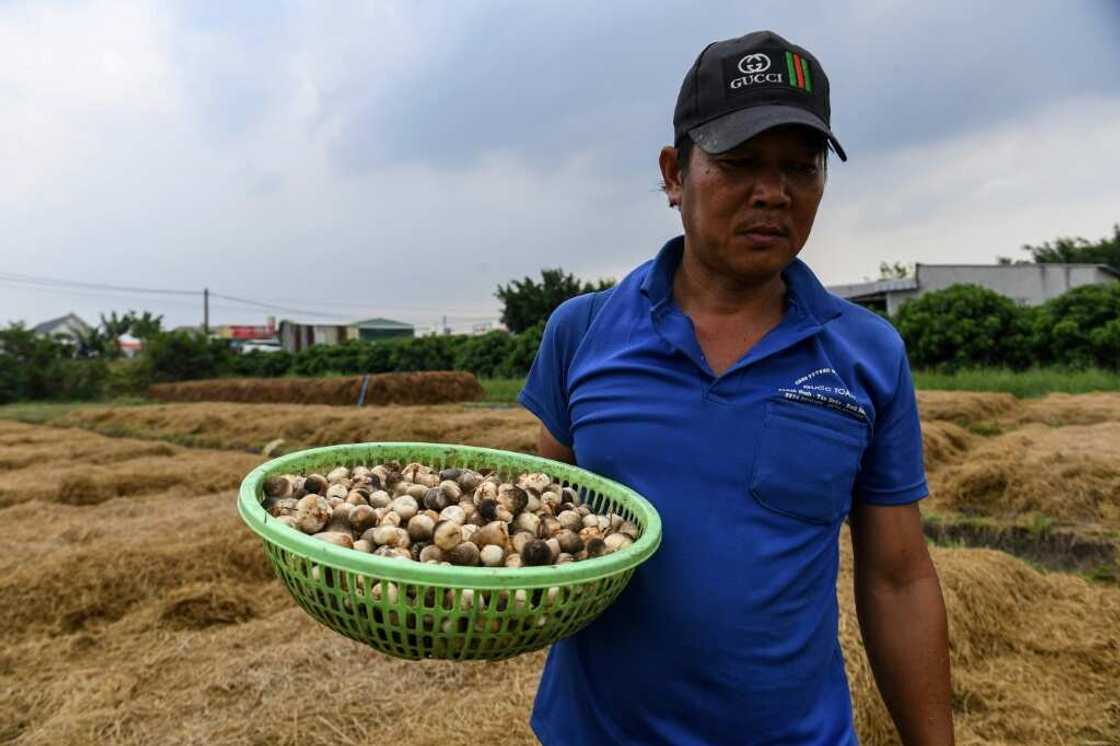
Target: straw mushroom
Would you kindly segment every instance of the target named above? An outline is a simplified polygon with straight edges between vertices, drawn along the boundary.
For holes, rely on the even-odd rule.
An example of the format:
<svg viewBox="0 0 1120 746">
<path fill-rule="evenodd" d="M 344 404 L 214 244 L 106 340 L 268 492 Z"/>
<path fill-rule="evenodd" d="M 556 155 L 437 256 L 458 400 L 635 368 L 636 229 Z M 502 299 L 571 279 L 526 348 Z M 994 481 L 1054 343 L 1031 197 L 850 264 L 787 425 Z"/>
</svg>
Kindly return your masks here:
<svg viewBox="0 0 1120 746">
<path fill-rule="evenodd" d="M 584 542 L 577 533 L 568 529 L 564 529 L 557 533 L 555 537 L 562 552 L 574 555 L 581 551 L 584 547 Z"/>
<path fill-rule="evenodd" d="M 482 564 L 488 567 L 498 567 L 503 565 L 505 558 L 505 551 L 503 547 L 494 544 L 490 544 L 483 547 L 480 551 L 480 557 Z"/>
<path fill-rule="evenodd" d="M 604 542 L 608 552 L 614 552 L 625 548 L 633 544 L 633 540 L 628 535 L 620 533 L 614 533 L 605 537 Z"/>
<path fill-rule="evenodd" d="M 392 499 L 388 493 L 383 490 L 377 490 L 372 492 L 367 499 L 371 507 L 378 508 L 384 508 L 389 506 Z"/>
<path fill-rule="evenodd" d="M 346 548 L 354 548 L 354 542 L 352 537 L 349 532 L 333 531 L 327 531 L 314 534 L 312 538 L 318 539 L 322 541 Z"/>
<path fill-rule="evenodd" d="M 311 474 L 306 476 L 303 485 L 303 489 L 310 494 L 312 493 L 325 496 L 329 484 L 324 476 L 317 474 Z"/>
<path fill-rule="evenodd" d="M 449 520 L 462 526 L 466 521 L 466 512 L 458 505 L 449 505 L 440 511 L 439 516 L 441 520 Z"/>
<path fill-rule="evenodd" d="M 417 501 L 412 497 L 407 495 L 396 498 L 390 505 L 390 509 L 394 512 L 400 515 L 401 519 L 406 522 L 414 516 L 415 516 L 419 509 Z"/>
<path fill-rule="evenodd" d="M 525 545 L 520 554 L 523 564 L 527 566 L 537 566 L 550 564 L 552 560 L 552 553 L 548 544 L 544 541 L 538 539 L 534 539 Z"/>
<path fill-rule="evenodd" d="M 278 498 L 289 496 L 293 491 L 293 486 L 287 475 L 275 475 L 267 478 L 264 483 L 264 491 L 266 496 Z"/>
<path fill-rule="evenodd" d="M 263 506 L 266 511 L 274 517 L 287 516 L 293 516 L 297 514 L 299 501 L 290 497 L 282 498 L 266 498 Z"/>
<path fill-rule="evenodd" d="M 493 521 L 478 529 L 474 533 L 471 539 L 480 548 L 491 545 L 502 547 L 506 545 L 510 538 L 508 525 L 501 521 Z"/>
<path fill-rule="evenodd" d="M 433 534 L 435 523 L 427 514 L 417 514 L 408 521 L 407 528 L 408 534 L 411 539 L 416 542 L 425 541 L 430 541 Z"/>
<path fill-rule="evenodd" d="M 377 523 L 374 509 L 367 505 L 360 505 L 353 508 L 349 515 L 350 527 L 360 535 L 370 528 L 374 527 Z"/>
<path fill-rule="evenodd" d="M 556 517 L 562 528 L 568 529 L 573 531 L 577 531 L 583 528 L 582 517 L 576 512 L 572 510 L 563 510 Z"/>
<path fill-rule="evenodd" d="M 454 547 L 448 552 L 447 557 L 454 565 L 467 566 L 475 566 L 479 564 L 480 560 L 480 552 L 478 547 L 473 543 L 469 541 L 462 541 Z"/>
<path fill-rule="evenodd" d="M 435 525 L 433 533 L 433 542 L 441 549 L 448 552 L 462 541 L 462 533 L 460 524 L 447 520 L 442 520 Z"/>
<path fill-rule="evenodd" d="M 298 500 L 296 518 L 298 527 L 306 533 L 313 534 L 322 530 L 331 515 L 331 509 L 327 499 L 317 494 L 310 494 Z"/>
</svg>

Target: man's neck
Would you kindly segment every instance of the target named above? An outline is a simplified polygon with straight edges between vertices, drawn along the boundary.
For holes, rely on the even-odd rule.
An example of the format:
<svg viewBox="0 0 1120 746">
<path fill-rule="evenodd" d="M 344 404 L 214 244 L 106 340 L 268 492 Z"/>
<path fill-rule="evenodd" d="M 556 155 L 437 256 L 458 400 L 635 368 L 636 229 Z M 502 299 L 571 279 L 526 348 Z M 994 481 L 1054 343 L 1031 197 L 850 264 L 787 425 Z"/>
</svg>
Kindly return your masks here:
<svg viewBox="0 0 1120 746">
<path fill-rule="evenodd" d="M 727 321 L 744 318 L 780 320 L 783 311 L 786 288 L 780 273 L 753 284 L 712 272 L 695 258 L 686 248 L 673 278 L 673 298 L 682 311 L 691 317 Z"/>
</svg>

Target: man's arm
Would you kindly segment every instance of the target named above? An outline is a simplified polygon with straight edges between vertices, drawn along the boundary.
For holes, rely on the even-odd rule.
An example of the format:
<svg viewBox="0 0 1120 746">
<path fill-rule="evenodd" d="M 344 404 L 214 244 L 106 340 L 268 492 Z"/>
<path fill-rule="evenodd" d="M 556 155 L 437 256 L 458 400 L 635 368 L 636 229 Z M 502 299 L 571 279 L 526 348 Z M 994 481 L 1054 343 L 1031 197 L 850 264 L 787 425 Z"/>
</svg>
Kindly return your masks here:
<svg viewBox="0 0 1120 746">
<path fill-rule="evenodd" d="M 572 450 L 555 439 L 542 423 L 539 427 L 537 442 L 537 454 L 543 457 L 575 465 L 575 457 Z"/>
<path fill-rule="evenodd" d="M 863 641 L 880 692 L 906 746 L 953 744 L 947 624 L 945 608 L 939 582 L 922 534 L 920 514 L 916 503 L 898 506 L 881 506 L 856 503 L 851 514 L 855 600 Z"/>
</svg>

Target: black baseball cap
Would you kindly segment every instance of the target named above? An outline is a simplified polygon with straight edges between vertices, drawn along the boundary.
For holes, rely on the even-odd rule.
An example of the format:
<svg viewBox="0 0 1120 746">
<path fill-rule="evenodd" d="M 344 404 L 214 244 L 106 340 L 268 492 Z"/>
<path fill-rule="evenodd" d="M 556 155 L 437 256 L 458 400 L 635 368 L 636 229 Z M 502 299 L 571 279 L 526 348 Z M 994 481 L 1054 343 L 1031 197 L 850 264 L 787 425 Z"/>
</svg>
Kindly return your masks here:
<svg viewBox="0 0 1120 746">
<path fill-rule="evenodd" d="M 846 161 L 846 154 L 830 128 L 829 82 L 817 59 L 805 49 L 791 43 L 772 31 L 756 31 L 737 38 L 711 43 L 701 52 L 682 83 L 674 115 L 674 136 L 677 144 L 686 133 L 703 151 L 713 154 L 726 152 L 767 129 L 786 124 L 803 124 L 824 134 L 840 159 Z"/>
</svg>

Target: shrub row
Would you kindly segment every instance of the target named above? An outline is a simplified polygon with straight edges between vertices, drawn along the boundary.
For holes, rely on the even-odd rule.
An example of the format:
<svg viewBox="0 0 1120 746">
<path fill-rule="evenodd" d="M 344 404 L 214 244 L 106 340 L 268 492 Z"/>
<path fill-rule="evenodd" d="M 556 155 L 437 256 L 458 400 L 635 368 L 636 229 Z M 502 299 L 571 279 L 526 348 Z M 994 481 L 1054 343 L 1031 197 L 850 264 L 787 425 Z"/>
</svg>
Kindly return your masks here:
<svg viewBox="0 0 1120 746">
<path fill-rule="evenodd" d="M 946 371 L 979 367 L 1005 367 L 1019 370 L 1034 366 L 1059 366 L 1072 369 L 1096 367 L 1112 370 L 1120 370 L 1120 283 L 1075 288 L 1037 307 L 1019 306 L 1005 296 L 977 285 L 957 285 L 921 296 L 904 304 L 892 320 L 906 343 L 911 367 Z"/>
</svg>

